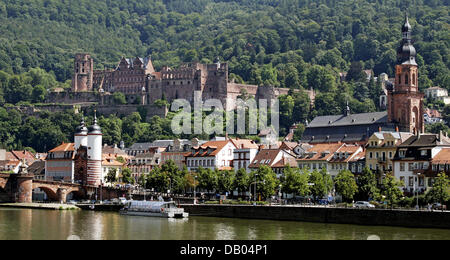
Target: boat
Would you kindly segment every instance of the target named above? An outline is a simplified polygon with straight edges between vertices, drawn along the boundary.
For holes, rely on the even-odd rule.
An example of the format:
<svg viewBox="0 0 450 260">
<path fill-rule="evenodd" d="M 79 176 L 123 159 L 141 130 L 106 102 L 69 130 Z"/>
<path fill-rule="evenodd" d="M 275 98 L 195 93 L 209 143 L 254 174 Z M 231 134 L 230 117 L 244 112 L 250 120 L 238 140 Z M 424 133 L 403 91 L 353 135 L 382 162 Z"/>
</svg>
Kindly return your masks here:
<svg viewBox="0 0 450 260">
<path fill-rule="evenodd" d="M 167 202 L 155 201 L 131 201 L 126 203 L 124 207 L 120 210 L 120 214 L 124 215 L 133 216 L 159 217 L 168 218 L 186 218 L 190 215 L 182 208 L 178 208 L 174 201 Z"/>
</svg>

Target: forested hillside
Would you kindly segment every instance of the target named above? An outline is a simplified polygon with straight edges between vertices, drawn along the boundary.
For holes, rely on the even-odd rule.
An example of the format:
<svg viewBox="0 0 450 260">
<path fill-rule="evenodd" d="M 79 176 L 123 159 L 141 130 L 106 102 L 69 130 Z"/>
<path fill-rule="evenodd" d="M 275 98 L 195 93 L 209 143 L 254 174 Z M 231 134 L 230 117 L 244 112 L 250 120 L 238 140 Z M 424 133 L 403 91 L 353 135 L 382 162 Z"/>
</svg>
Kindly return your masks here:
<svg viewBox="0 0 450 260">
<path fill-rule="evenodd" d="M 39 67 L 55 73 L 57 80 L 64 81 L 70 78 L 72 70 L 71 62 L 75 52 L 89 52 L 94 56 L 98 66 L 114 66 L 122 56 L 141 56 L 152 55 L 157 67 L 167 64 L 171 66 L 190 61 L 212 61 L 216 55 L 229 62 L 233 73 L 250 83 L 260 83 L 265 80 L 274 80 L 282 86 L 298 83 L 284 82 L 285 74 L 291 70 L 285 63 L 293 62 L 299 75 L 300 85 L 306 88 L 310 82 L 306 79 L 304 63 L 331 67 L 333 71 L 347 71 L 351 61 L 363 61 L 365 69 L 373 68 L 376 74 L 386 72 L 392 75 L 396 49 L 405 12 L 409 13 L 414 31 L 414 39 L 420 58 L 422 86 L 438 85 L 449 88 L 449 46 L 450 41 L 448 0 L 241 0 L 93 0 L 1 0 L 0 5 L 0 70 L 18 74 L 34 67 Z M 271 78 L 261 74 L 263 65 L 271 64 L 278 73 L 278 77 Z"/>
<path fill-rule="evenodd" d="M 315 109 L 310 110 L 308 97 L 302 92 L 280 97 L 281 136 L 285 134 L 292 124 L 309 120 L 318 115 L 341 114 L 348 100 L 353 113 L 377 111 L 381 83 L 373 81 L 367 82 L 363 69 L 373 69 L 376 76 L 384 72 L 393 77 L 397 51 L 401 37 L 401 29 L 407 12 L 413 29 L 414 44 L 418 53 L 417 60 L 420 67 L 419 83 L 421 90 L 435 85 L 450 89 L 450 20 L 448 0 L 126 0 L 0 0 L 0 105 L 44 102 L 47 90 L 56 87 L 68 87 L 67 81 L 71 79 L 74 54 L 78 52 L 88 52 L 94 57 L 97 69 L 116 66 L 121 57 L 151 56 L 157 70 L 164 65 L 175 66 L 192 61 L 211 62 L 217 57 L 229 63 L 231 75 L 236 81 L 260 85 L 265 84 L 294 89 L 315 89 L 317 93 Z M 80 119 L 72 116 L 45 113 L 37 119 L 0 109 L 0 146 L 11 148 L 30 146 L 39 151 L 46 151 L 44 146 L 70 140 L 72 129 Z M 128 118 L 101 118 L 108 142 L 112 143 L 125 140 L 127 145 L 137 141 L 151 141 L 157 138 L 172 138 L 168 119 L 153 118 L 151 122 L 146 122 L 135 115 Z M 450 124 L 450 107 L 427 102 L 427 106 L 438 108 Z M 441 130 L 450 131 L 449 127 L 441 124 L 430 129 L 434 132 Z M 342 82 L 339 78 L 339 72 L 348 72 L 347 82 Z M 68 117 L 66 123 L 56 117 Z M 42 130 L 32 125 L 43 125 Z"/>
</svg>

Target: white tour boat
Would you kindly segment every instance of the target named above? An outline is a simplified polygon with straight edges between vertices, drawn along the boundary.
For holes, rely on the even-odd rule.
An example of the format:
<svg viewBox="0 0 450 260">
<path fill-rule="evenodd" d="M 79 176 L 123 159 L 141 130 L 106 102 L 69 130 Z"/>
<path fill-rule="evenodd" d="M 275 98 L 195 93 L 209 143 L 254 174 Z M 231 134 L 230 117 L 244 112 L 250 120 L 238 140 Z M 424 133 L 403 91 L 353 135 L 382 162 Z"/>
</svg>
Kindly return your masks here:
<svg viewBox="0 0 450 260">
<path fill-rule="evenodd" d="M 172 218 L 187 218 L 189 213 L 184 212 L 184 208 L 178 208 L 174 201 L 169 202 L 151 201 L 131 201 L 126 203 L 124 208 L 119 212 L 123 215 L 136 216 L 159 217 Z"/>
</svg>

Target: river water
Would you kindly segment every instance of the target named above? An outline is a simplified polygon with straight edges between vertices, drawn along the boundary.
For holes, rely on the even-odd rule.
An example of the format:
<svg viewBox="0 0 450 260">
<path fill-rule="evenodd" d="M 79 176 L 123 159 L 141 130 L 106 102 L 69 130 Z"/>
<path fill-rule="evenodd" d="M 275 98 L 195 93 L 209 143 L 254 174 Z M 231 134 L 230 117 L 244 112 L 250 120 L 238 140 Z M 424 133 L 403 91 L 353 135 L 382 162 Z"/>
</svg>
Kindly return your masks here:
<svg viewBox="0 0 450 260">
<path fill-rule="evenodd" d="M 339 240 L 343 239 L 350 240 L 365 240 L 371 237 L 379 238 L 383 240 L 435 240 L 439 239 L 450 240 L 450 230 L 432 229 L 421 229 L 329 224 L 276 221 L 216 218 L 202 217 L 191 217 L 187 219 L 170 219 L 142 217 L 123 216 L 113 212 L 69 211 L 56 211 L 0 208 L 0 240 L 65 240 L 69 238 L 79 238 L 85 240 L 176 240 Z"/>
</svg>

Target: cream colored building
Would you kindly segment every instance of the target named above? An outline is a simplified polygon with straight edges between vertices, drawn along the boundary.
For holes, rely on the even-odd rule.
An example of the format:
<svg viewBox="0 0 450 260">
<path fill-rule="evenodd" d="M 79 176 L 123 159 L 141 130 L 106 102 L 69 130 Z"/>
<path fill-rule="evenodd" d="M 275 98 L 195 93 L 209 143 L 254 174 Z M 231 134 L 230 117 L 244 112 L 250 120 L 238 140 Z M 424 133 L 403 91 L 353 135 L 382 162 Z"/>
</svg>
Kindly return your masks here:
<svg viewBox="0 0 450 260">
<path fill-rule="evenodd" d="M 376 132 L 370 137 L 366 146 L 366 166 L 379 176 L 379 181 L 381 181 L 383 174 L 393 173 L 394 167 L 393 160 L 396 153 L 397 147 L 410 137 L 413 135 L 411 133 L 395 132 Z"/>
</svg>

